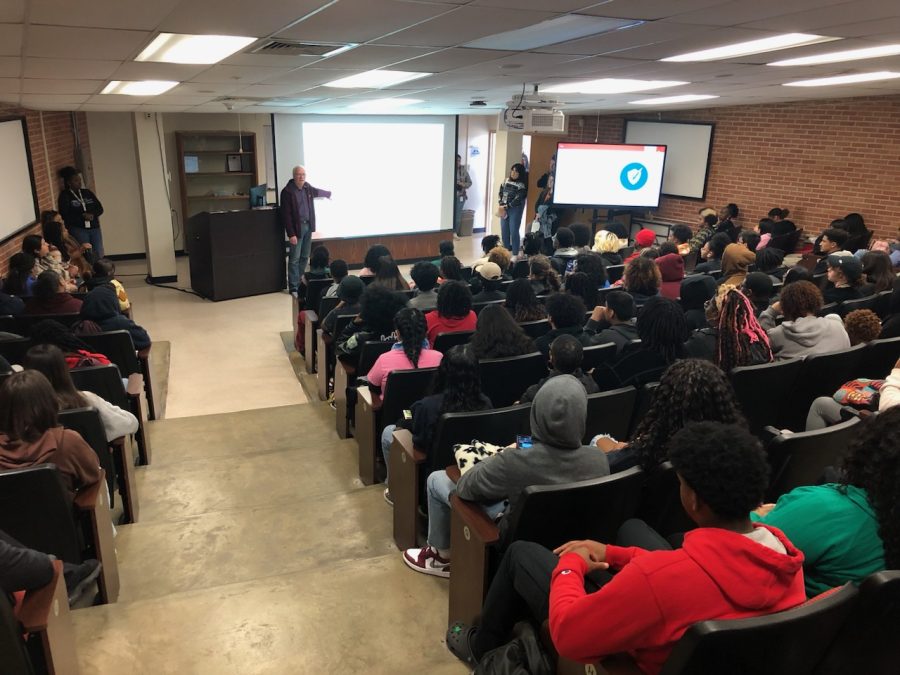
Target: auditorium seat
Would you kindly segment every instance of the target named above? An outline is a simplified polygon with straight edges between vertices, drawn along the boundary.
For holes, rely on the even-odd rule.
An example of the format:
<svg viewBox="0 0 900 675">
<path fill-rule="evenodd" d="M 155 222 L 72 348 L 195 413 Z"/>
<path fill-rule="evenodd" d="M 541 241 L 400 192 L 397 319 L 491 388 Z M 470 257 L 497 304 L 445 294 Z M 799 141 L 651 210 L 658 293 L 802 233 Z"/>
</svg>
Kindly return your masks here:
<svg viewBox="0 0 900 675">
<path fill-rule="evenodd" d="M 614 540 L 619 527 L 636 513 L 639 506 L 644 475 L 640 468 L 635 467 L 609 476 L 559 485 L 533 486 L 526 488 L 518 509 L 506 515 L 503 540 L 499 529 L 478 504 L 461 499 L 455 494 L 451 494 L 451 534 L 452 570 L 450 581 L 448 625 L 459 620 L 471 625 L 477 622 L 494 567 L 498 564 L 504 548 L 514 541 L 523 540 L 534 542 L 551 549 L 572 540 L 589 539 L 604 542 Z"/>
<path fill-rule="evenodd" d="M 546 319 L 542 319 L 537 321 L 525 322 L 519 324 L 527 335 L 533 339 L 541 337 L 550 331 L 549 321 Z"/>
<path fill-rule="evenodd" d="M 637 398 L 629 432 L 627 438 L 631 438 L 640 422 L 644 418 L 651 407 L 656 390 L 660 382 L 651 382 L 641 386 L 638 390 Z"/>
<path fill-rule="evenodd" d="M 119 591 L 119 577 L 110 511 L 104 483 L 106 475 L 101 471 L 101 478 L 98 482 L 79 491 L 73 502 L 61 476 L 53 463 L 34 467 L 0 472 L 0 529 L 26 546 L 55 556 L 61 560 L 78 564 L 89 558 L 96 558 L 102 565 L 98 585 L 102 603 L 116 603 Z"/>
<path fill-rule="evenodd" d="M 16 317 L 11 315 L 0 315 L 0 332 L 18 334 L 18 325 L 16 321 Z"/>
<path fill-rule="evenodd" d="M 877 339 L 869 343 L 862 356 L 862 362 L 859 368 L 858 377 L 873 379 L 884 379 L 888 376 L 900 357 L 900 337 L 892 338 Z"/>
<path fill-rule="evenodd" d="M 359 378 L 364 377 L 380 355 L 389 351 L 394 341 L 369 341 L 362 344 L 356 367 L 337 359 L 334 378 L 334 401 L 336 413 L 336 430 L 340 438 L 347 438 L 353 435 L 352 424 L 355 413 L 357 387 L 356 382 Z"/>
<path fill-rule="evenodd" d="M 844 317 L 852 311 L 864 309 L 873 310 L 874 312 L 877 302 L 878 296 L 875 294 L 852 300 L 846 300 L 838 304 L 837 312 L 840 316 Z"/>
<path fill-rule="evenodd" d="M 617 348 L 615 343 L 608 343 L 589 346 L 583 348 L 582 371 L 586 373 L 603 364 L 613 362 L 617 355 Z"/>
<path fill-rule="evenodd" d="M 440 333 L 436 336 L 433 349 L 445 355 L 452 347 L 468 343 L 474 334 L 474 331 L 455 331 Z"/>
<path fill-rule="evenodd" d="M 890 302 L 893 291 L 889 289 L 876 294 L 876 300 L 874 310 L 882 321 L 888 317 L 890 313 Z"/>
<path fill-rule="evenodd" d="M 547 375 L 546 359 L 542 354 L 536 352 L 522 356 L 494 359 L 483 359 L 480 363 L 481 383 L 482 391 L 491 401 L 495 408 L 509 406 L 517 402 L 529 386 L 535 384 Z"/>
<path fill-rule="evenodd" d="M 587 419 L 586 430 L 583 441 L 587 444 L 595 436 L 599 434 L 608 434 L 619 441 L 627 439 L 638 393 L 634 387 L 629 386 L 622 388 L 588 395 Z"/>
<path fill-rule="evenodd" d="M 645 480 L 642 489 L 642 496 L 638 516 L 664 537 L 681 534 L 695 528 L 695 524 L 686 513 L 682 504 L 680 494 L 680 483 L 673 465 L 668 460 L 657 467 L 645 473 Z"/>
<path fill-rule="evenodd" d="M 737 400 L 753 434 L 759 436 L 765 426 L 773 424 L 777 419 L 787 400 L 802 369 L 803 357 L 752 366 L 743 366 L 732 369 L 729 375 Z"/>
<path fill-rule="evenodd" d="M 306 310 L 303 341 L 304 349 L 304 360 L 307 372 L 312 374 L 316 373 L 318 364 L 317 355 L 318 342 L 316 337 L 320 322 L 329 312 L 335 308 L 340 301 L 338 297 L 322 297 L 318 304 L 317 309 L 313 310 L 312 309 Z"/>
<path fill-rule="evenodd" d="M 485 307 L 492 305 L 501 305 L 505 303 L 505 299 L 479 303 L 473 303 L 472 308 L 476 315 L 480 313 Z"/>
<path fill-rule="evenodd" d="M 608 278 L 609 283 L 613 284 L 621 279 L 624 273 L 625 265 L 611 265 L 606 267 Z M 623 259 L 625 257 L 623 253 Z"/>
<path fill-rule="evenodd" d="M 0 340 L 0 355 L 4 358 L 11 364 L 21 364 L 27 351 L 32 345 L 31 339 L 26 337 L 18 338 L 4 340 Z"/>
<path fill-rule="evenodd" d="M 317 392 L 320 400 L 327 400 L 332 391 L 333 381 L 335 374 L 336 361 L 332 339 L 341 335 L 349 323 L 356 317 L 356 314 L 338 315 L 335 322 L 335 333 L 327 341 L 321 328 L 316 330 L 316 354 L 317 364 L 316 368 L 317 386 Z"/>
</svg>

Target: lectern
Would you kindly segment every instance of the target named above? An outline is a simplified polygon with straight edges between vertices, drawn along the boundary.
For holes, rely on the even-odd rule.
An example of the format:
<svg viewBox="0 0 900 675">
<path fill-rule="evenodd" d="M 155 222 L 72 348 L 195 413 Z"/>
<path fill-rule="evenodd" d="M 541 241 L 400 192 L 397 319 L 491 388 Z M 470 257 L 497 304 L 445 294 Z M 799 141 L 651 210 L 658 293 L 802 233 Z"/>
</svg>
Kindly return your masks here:
<svg viewBox="0 0 900 675">
<path fill-rule="evenodd" d="M 221 212 L 201 212 L 189 218 L 187 228 L 191 281 L 192 288 L 206 298 L 217 301 L 280 291 L 286 287 L 286 260 L 284 230 L 280 224 L 276 208 Z"/>
</svg>

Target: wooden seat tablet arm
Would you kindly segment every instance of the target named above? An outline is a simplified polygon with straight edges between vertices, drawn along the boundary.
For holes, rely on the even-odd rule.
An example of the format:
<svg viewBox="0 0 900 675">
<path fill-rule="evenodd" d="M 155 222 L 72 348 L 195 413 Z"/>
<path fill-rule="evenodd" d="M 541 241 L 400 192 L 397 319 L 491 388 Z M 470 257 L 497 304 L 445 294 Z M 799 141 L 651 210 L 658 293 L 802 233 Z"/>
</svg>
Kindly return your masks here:
<svg viewBox="0 0 900 675">
<path fill-rule="evenodd" d="M 480 504 L 462 499 L 455 494 L 451 494 L 450 501 L 452 510 L 459 515 L 462 522 L 476 539 L 484 545 L 494 544 L 498 541 L 500 536 L 499 529 L 484 511 Z"/>
<path fill-rule="evenodd" d="M 380 410 L 383 404 L 383 401 L 381 396 L 373 391 L 368 384 L 364 384 L 357 387 L 359 397 L 366 402 L 373 411 Z"/>
<path fill-rule="evenodd" d="M 105 478 L 105 471 L 101 470 L 101 477 L 96 483 L 86 486 L 78 491 L 75 497 L 74 502 L 75 507 L 80 511 L 90 511 L 94 510 L 99 502 L 101 489 L 104 484 Z"/>
<path fill-rule="evenodd" d="M 414 463 L 423 463 L 428 456 L 424 451 L 417 449 L 414 445 L 411 431 L 399 428 L 394 430 L 394 439 L 400 446 L 406 455 L 410 457 Z"/>
<path fill-rule="evenodd" d="M 127 379 L 126 393 L 130 397 L 140 396 L 143 391 L 143 376 L 139 373 L 132 373 Z"/>
<path fill-rule="evenodd" d="M 65 584 L 63 572 L 63 562 L 59 560 L 52 560 L 53 576 L 47 584 L 39 588 L 28 591 L 16 616 L 26 632 L 33 633 L 44 631 L 50 622 L 51 614 L 54 610 L 53 606 L 58 584 L 63 584 L 63 593 L 65 593 Z"/>
<path fill-rule="evenodd" d="M 145 359 L 149 358 L 150 353 L 152 345 L 137 351 L 137 357 L 140 359 Z"/>
<path fill-rule="evenodd" d="M 317 313 L 313 310 L 305 310 L 305 321 L 311 324 L 315 327 L 317 327 L 319 320 Z"/>
</svg>

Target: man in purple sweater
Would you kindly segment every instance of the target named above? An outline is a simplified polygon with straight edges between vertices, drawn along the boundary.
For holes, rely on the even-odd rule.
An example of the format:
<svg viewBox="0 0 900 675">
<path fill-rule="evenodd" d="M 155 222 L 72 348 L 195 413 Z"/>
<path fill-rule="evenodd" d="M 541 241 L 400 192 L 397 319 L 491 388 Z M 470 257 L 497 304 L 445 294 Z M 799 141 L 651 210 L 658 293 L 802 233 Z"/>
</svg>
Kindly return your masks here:
<svg viewBox="0 0 900 675">
<path fill-rule="evenodd" d="M 312 233 L 315 229 L 315 218 L 314 199 L 322 197 L 331 198 L 331 191 L 316 188 L 306 182 L 306 171 L 304 166 L 295 166 L 292 173 L 293 177 L 282 190 L 280 198 L 280 209 L 282 223 L 289 239 L 290 247 L 288 262 L 288 285 L 290 293 L 296 297 L 302 273 L 305 271 L 309 259 Z"/>
</svg>

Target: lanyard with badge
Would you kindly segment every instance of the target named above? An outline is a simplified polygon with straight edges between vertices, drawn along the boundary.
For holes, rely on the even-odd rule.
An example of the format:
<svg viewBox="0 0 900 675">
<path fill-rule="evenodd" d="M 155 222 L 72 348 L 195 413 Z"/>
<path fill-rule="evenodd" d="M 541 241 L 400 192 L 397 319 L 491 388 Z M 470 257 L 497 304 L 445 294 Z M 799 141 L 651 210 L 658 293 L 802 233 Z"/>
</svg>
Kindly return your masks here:
<svg viewBox="0 0 900 675">
<path fill-rule="evenodd" d="M 75 196 L 79 203 L 80 203 L 84 213 L 88 212 L 86 200 L 83 197 L 80 188 L 77 192 L 70 188 L 70 192 Z M 91 222 L 86 220 L 83 222 L 83 226 L 87 229 L 91 228 Z"/>
</svg>

